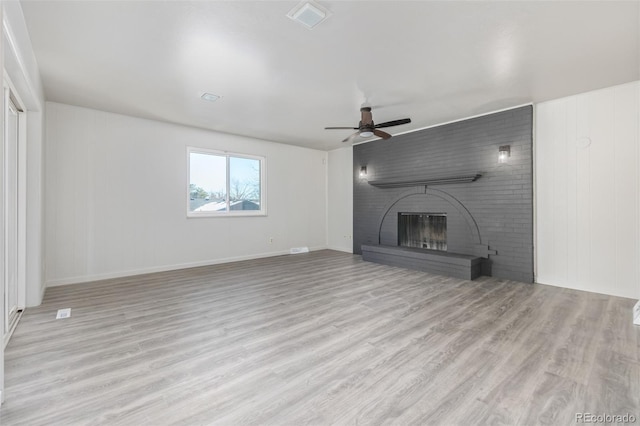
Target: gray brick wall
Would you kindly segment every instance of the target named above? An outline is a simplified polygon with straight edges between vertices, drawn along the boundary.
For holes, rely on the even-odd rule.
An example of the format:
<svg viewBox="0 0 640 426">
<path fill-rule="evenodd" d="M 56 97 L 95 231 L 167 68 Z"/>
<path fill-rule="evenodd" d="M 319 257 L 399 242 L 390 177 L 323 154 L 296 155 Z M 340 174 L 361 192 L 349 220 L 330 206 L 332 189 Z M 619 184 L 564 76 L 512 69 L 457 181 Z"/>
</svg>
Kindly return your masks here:
<svg viewBox="0 0 640 426">
<path fill-rule="evenodd" d="M 447 213 L 449 251 L 464 254 L 473 254 L 474 244 L 479 244 L 471 236 L 470 225 L 461 212 L 461 204 L 470 213 L 478 227 L 481 243 L 498 252 L 484 261 L 483 274 L 526 282 L 533 282 L 533 201 L 532 154 L 532 106 L 518 108 L 394 137 L 386 142 L 382 140 L 354 146 L 353 164 L 354 188 L 354 253 L 361 253 L 361 244 L 397 244 L 397 211 Z M 418 188 L 377 188 L 367 183 L 372 180 L 405 180 L 464 175 L 476 172 L 482 173 L 482 178 L 470 183 L 430 186 L 426 192 Z M 498 164 L 498 147 L 502 145 L 511 145 L 511 156 L 506 164 Z M 398 201 L 382 219 L 390 204 L 412 189 L 417 193 Z M 361 166 L 367 166 L 366 181 L 357 176 Z M 447 196 L 438 196 L 442 190 Z M 451 203 L 451 197 L 460 203 Z"/>
</svg>

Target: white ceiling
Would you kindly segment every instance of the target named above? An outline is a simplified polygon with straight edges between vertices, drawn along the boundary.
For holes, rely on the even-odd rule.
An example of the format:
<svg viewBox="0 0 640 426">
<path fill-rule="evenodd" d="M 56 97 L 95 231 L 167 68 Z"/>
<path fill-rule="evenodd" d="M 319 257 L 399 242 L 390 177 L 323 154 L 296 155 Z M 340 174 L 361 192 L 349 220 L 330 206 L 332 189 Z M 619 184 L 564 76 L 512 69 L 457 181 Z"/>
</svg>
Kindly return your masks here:
<svg viewBox="0 0 640 426">
<path fill-rule="evenodd" d="M 360 105 L 371 105 L 376 123 L 410 116 L 412 124 L 384 129 L 394 134 L 531 102 L 537 102 L 640 79 L 640 2 L 586 1 L 555 2 L 529 1 L 496 2 L 364 1 L 319 1 L 333 15 L 311 31 L 285 16 L 299 2 L 295 1 L 21 1 L 48 100 L 320 149 L 337 149 L 350 130 L 323 130 L 325 126 L 357 126 Z M 212 104 L 199 98 L 204 91 L 223 96 Z"/>
</svg>

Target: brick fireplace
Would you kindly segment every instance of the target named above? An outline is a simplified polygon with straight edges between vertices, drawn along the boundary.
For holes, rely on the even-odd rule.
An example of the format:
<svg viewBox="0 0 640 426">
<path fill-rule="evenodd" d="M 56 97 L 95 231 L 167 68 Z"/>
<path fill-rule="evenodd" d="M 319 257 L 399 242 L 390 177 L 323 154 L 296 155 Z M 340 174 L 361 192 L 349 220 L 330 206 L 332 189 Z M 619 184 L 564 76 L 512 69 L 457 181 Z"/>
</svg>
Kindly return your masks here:
<svg viewBox="0 0 640 426">
<path fill-rule="evenodd" d="M 354 146 L 354 253 L 363 254 L 364 259 L 469 279 L 480 274 L 533 283 L 532 128 L 532 106 L 526 106 L 393 137 L 387 141 L 381 140 Z M 511 155 L 507 163 L 498 163 L 498 148 L 505 145 L 510 145 Z M 408 233 L 416 240 L 405 244 L 406 235 L 400 230 L 404 220 L 418 225 Z M 470 273 L 447 272 L 446 262 L 456 264 L 465 263 Z M 367 167 L 367 179 L 361 179 L 357 173 L 363 165 Z"/>
</svg>

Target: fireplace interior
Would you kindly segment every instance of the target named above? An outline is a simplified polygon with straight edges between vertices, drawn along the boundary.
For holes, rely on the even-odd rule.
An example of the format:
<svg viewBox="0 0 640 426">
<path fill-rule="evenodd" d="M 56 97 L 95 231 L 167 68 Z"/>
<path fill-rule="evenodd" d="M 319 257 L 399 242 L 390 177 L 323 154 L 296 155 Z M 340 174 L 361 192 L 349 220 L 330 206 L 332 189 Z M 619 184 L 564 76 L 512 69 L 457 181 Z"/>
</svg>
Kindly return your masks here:
<svg viewBox="0 0 640 426">
<path fill-rule="evenodd" d="M 401 212 L 398 215 L 398 246 L 435 250 L 447 251 L 447 220 L 446 213 L 423 213 Z"/>
</svg>

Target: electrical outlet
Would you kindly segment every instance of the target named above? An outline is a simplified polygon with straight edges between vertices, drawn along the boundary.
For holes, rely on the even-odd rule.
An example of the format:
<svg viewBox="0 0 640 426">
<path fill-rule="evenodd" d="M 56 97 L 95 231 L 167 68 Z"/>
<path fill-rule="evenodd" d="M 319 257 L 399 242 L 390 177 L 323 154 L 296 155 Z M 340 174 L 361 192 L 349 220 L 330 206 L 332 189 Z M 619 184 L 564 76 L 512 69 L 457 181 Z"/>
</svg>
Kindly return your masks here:
<svg viewBox="0 0 640 426">
<path fill-rule="evenodd" d="M 271 237 L 269 239 L 269 243 L 272 244 L 274 239 L 275 238 Z"/>
<path fill-rule="evenodd" d="M 60 319 L 69 318 L 71 315 L 71 308 L 67 308 L 63 309 L 59 309 L 57 312 L 56 319 Z"/>
</svg>

